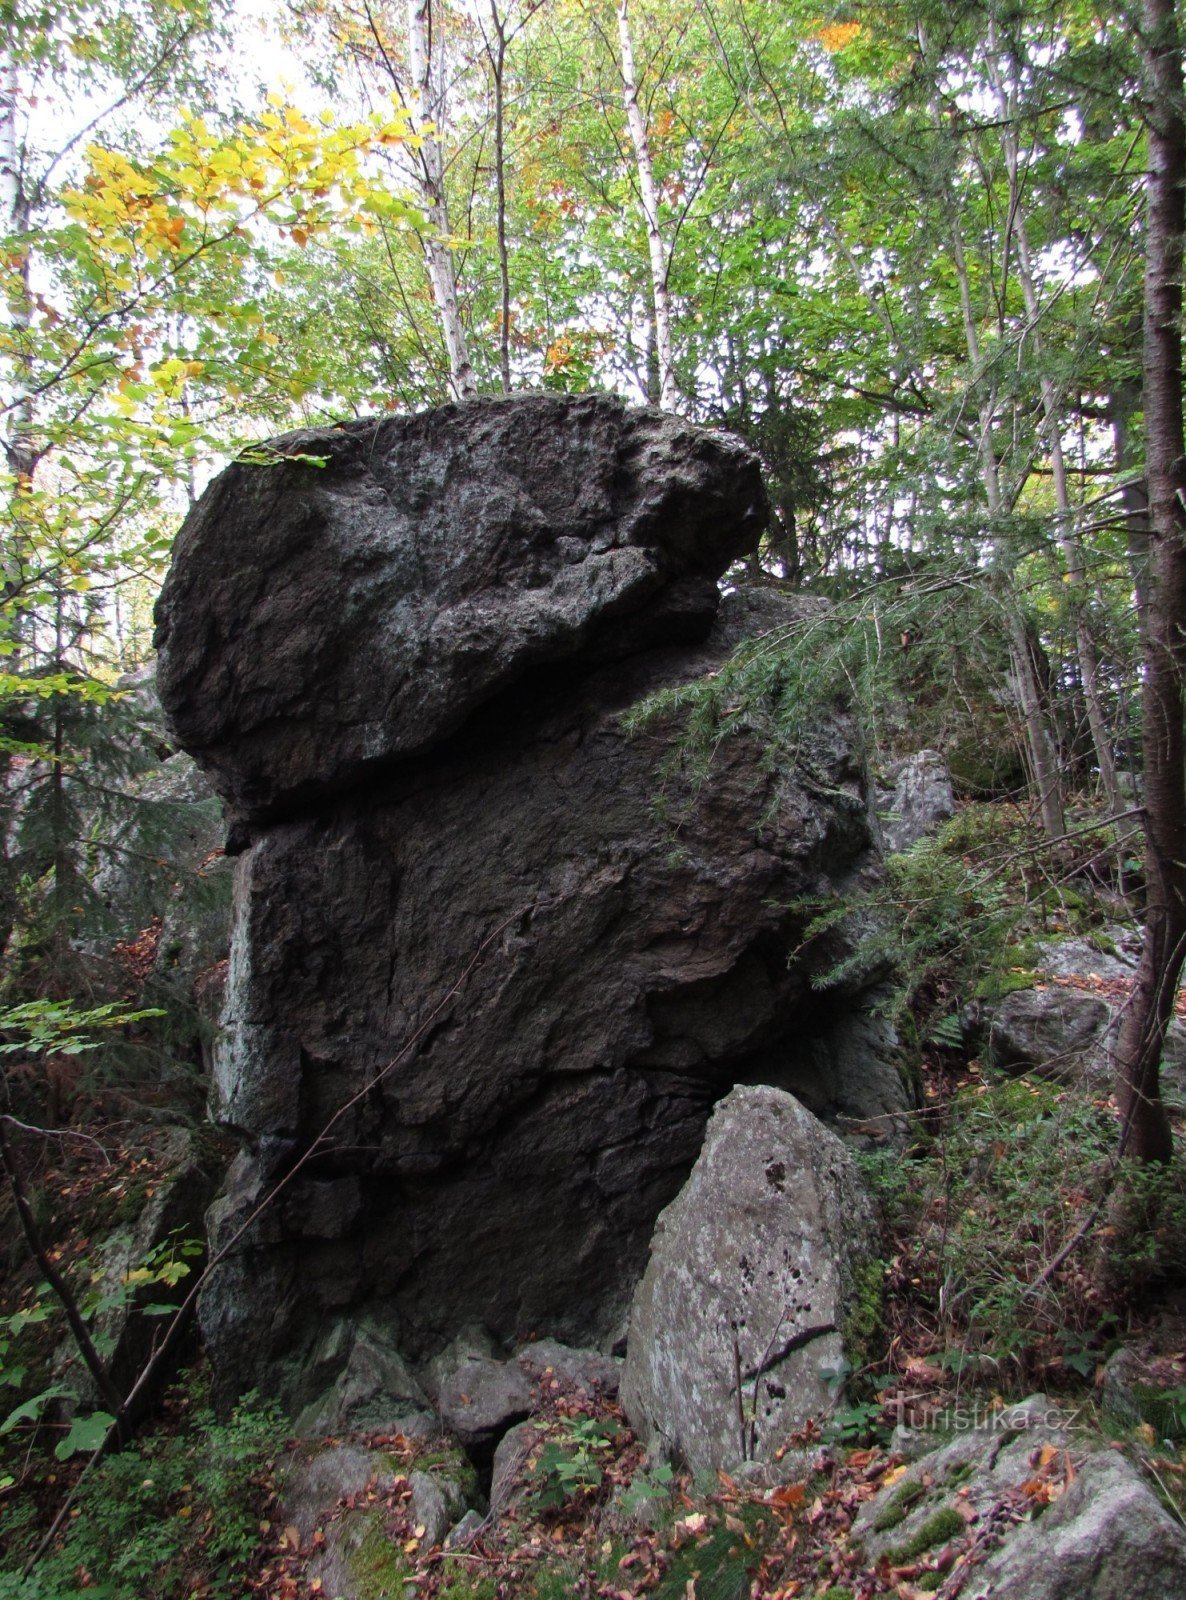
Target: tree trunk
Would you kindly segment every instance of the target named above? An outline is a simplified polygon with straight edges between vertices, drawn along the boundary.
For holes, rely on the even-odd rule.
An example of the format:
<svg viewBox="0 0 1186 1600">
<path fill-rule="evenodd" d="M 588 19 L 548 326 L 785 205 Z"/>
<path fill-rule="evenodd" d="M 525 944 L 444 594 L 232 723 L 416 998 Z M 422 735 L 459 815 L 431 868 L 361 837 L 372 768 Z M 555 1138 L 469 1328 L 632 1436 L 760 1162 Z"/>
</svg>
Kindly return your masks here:
<svg viewBox="0 0 1186 1600">
<path fill-rule="evenodd" d="M 25 397 L 18 400 L 9 413 L 2 444 L 10 478 L 10 531 L 0 548 L 3 599 L 10 600 L 19 595 L 28 582 L 29 545 L 24 533 L 25 518 L 22 498 L 31 486 L 39 458 L 35 440 L 35 413 L 29 394 L 30 368 L 26 339 L 31 319 L 31 297 L 28 249 L 22 249 L 8 296 L 6 309 L 12 344 L 11 377 L 19 393 L 23 388 Z M 10 24 L 0 37 L 0 230 L 12 240 L 29 234 L 31 214 L 18 121 L 20 77 Z M 20 670 L 25 632 L 18 607 L 6 621 L 6 630 L 15 650 L 6 663 L 10 671 Z"/>
<path fill-rule="evenodd" d="M 1055 533 L 1066 564 L 1081 686 L 1101 785 L 1110 813 L 1118 815 L 1124 810 L 1109 727 L 1101 694 L 1099 654 L 1090 623 L 1088 588 L 1085 563 L 1069 492 L 1056 386 L 1047 372 L 1040 372 L 1039 385 L 1055 495 Z M 1016 266 L 1030 327 L 1029 337 L 1038 364 L 1045 359 L 1039 323 L 1040 310 L 1021 183 L 1015 96 L 1007 91 L 995 59 L 995 30 L 990 22 L 989 70 L 1001 123 L 1001 138 L 1009 187 L 1009 210 L 1016 247 Z"/>
<path fill-rule="evenodd" d="M 496 192 L 497 209 L 496 222 L 501 297 L 499 349 L 500 377 L 503 394 L 511 394 L 510 341 L 510 285 L 507 231 L 505 124 L 505 70 L 507 43 L 507 29 L 496 0 L 489 0 L 494 42 L 488 49 L 493 79 Z"/>
<path fill-rule="evenodd" d="M 637 80 L 629 15 L 629 0 L 619 0 L 617 13 L 621 58 L 621 73 L 627 122 L 634 150 L 648 245 L 654 316 L 655 345 L 659 370 L 659 406 L 666 411 L 677 410 L 679 395 L 675 377 L 671 307 L 668 283 L 670 259 L 660 228 L 659 203 L 646 124 L 638 98 Z"/>
<path fill-rule="evenodd" d="M 978 410 L 978 451 L 992 547 L 994 584 L 1005 618 L 1011 658 L 1013 692 L 1022 716 L 1026 737 L 1025 745 L 1031 782 L 1046 836 L 1052 840 L 1066 833 L 1060 769 L 1046 714 L 1043 690 L 1034 662 L 1028 630 L 1014 594 L 1008 558 L 1000 533 L 1005 507 L 993 438 L 995 398 L 990 392 L 981 399 Z M 966 347 L 975 382 L 982 368 L 980 341 L 971 298 L 970 278 L 957 217 L 949 197 L 949 229 L 952 259 L 957 274 Z"/>
<path fill-rule="evenodd" d="M 1186 441 L 1183 430 L 1182 317 L 1183 232 L 1186 227 L 1186 132 L 1182 110 L 1182 57 L 1175 0 L 1143 0 L 1144 42 L 1149 107 L 1145 221 L 1144 402 L 1150 533 L 1149 593 L 1142 697 L 1146 895 L 1144 946 L 1131 1000 L 1123 1018 L 1116 1047 L 1118 1094 L 1129 1152 L 1140 1159 L 1166 1161 L 1172 1155 L 1172 1135 L 1159 1092 L 1160 1059 L 1186 952 L 1186 744 L 1183 734 L 1186 639 Z"/>
<path fill-rule="evenodd" d="M 466 337 L 459 310 L 455 262 L 450 244 L 443 144 L 438 136 L 444 120 L 444 79 L 439 67 L 434 76 L 431 0 L 408 0 L 409 65 L 418 118 L 420 183 L 432 230 L 424 244 L 429 278 L 441 320 L 450 367 L 450 385 L 457 399 L 477 394 L 477 382 L 469 358 Z"/>
</svg>

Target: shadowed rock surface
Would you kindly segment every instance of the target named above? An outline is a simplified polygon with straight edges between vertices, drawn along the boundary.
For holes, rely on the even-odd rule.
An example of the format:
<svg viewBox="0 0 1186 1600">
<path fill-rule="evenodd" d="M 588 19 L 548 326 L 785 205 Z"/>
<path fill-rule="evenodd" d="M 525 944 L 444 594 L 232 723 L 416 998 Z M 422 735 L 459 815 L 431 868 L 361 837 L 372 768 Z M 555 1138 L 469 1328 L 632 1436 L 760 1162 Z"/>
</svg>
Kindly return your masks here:
<svg viewBox="0 0 1186 1600">
<path fill-rule="evenodd" d="M 257 814 L 351 785 L 367 768 L 436 744 L 528 666 L 590 652 L 619 618 L 632 618 L 629 646 L 705 628 L 716 608 L 715 579 L 756 541 L 767 513 L 756 459 L 732 437 L 593 396 L 572 400 L 540 395 L 292 433 L 264 448 L 268 465 L 236 464 L 217 479 L 185 523 L 157 610 L 158 691 L 178 737 L 205 767 L 234 814 Z"/>
<path fill-rule="evenodd" d="M 861 982 L 821 995 L 811 981 L 843 952 L 835 936 L 799 950 L 806 900 L 828 900 L 869 861 L 867 813 L 852 728 L 842 716 L 803 730 L 794 766 L 779 767 L 752 729 L 725 738 L 703 772 L 671 760 L 679 725 L 661 719 L 631 734 L 622 719 L 642 698 L 718 670 L 738 642 L 793 619 L 794 602 L 765 591 L 732 593 L 720 608 L 714 578 L 756 539 L 763 509 L 753 459 L 732 440 L 602 398 L 529 397 L 362 425 L 297 441 L 329 464 L 233 469 L 214 484 L 187 524 L 161 607 L 161 692 L 181 736 L 226 795 L 239 829 L 235 927 L 214 1090 L 216 1115 L 241 1133 L 244 1149 L 211 1219 L 213 1244 L 228 1239 L 267 1189 L 335 1121 L 310 1161 L 213 1280 L 201 1316 L 222 1398 L 252 1383 L 292 1394 L 300 1367 L 336 1320 L 366 1312 L 415 1360 L 430 1356 L 467 1324 L 481 1323 L 503 1344 L 540 1334 L 583 1345 L 610 1338 L 644 1265 L 653 1223 L 693 1166 L 713 1104 L 738 1081 L 788 1083 L 813 1108 L 857 1118 L 904 1104 L 892 1059 L 847 1065 L 820 1045 L 850 1018 Z M 213 571 L 236 550 L 262 568 L 244 591 Z M 487 645 L 469 649 L 477 616 L 489 623 Z M 814 1087 L 804 1064 L 833 1063 Z M 360 706 L 377 710 L 361 736 Z"/>
</svg>

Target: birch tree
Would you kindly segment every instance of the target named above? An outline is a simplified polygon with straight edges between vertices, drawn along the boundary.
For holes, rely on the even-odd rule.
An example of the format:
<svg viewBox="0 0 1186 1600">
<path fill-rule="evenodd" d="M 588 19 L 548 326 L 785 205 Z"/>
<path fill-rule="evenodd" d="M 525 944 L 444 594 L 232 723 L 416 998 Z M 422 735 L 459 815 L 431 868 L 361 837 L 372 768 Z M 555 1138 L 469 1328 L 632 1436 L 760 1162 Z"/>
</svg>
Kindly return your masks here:
<svg viewBox="0 0 1186 1600">
<path fill-rule="evenodd" d="M 665 240 L 661 224 L 659 200 L 646 120 L 641 106 L 628 0 L 618 0 L 617 17 L 621 77 L 627 124 L 634 153 L 640 199 L 646 231 L 652 292 L 654 337 L 658 371 L 658 404 L 664 411 L 678 410 L 680 396 L 676 380 L 670 287 L 671 248 Z"/>
<path fill-rule="evenodd" d="M 471 397 L 478 391 L 459 305 L 456 264 L 451 243 L 443 135 L 447 120 L 446 85 L 446 60 L 441 28 L 434 29 L 433 0 L 408 0 L 407 13 L 411 110 L 419 143 L 415 153 L 420 185 L 430 227 L 423 240 L 427 268 L 449 358 L 451 389 L 457 398 Z"/>
</svg>

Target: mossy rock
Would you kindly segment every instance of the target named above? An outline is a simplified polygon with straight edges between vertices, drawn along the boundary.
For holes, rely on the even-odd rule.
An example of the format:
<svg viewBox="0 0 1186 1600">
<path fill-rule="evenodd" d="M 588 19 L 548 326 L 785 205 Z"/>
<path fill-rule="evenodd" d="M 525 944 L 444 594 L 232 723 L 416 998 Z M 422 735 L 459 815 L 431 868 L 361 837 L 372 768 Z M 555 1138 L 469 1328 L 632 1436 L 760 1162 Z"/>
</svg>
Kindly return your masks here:
<svg viewBox="0 0 1186 1600">
<path fill-rule="evenodd" d="M 402 1600 L 411 1572 L 400 1545 L 388 1534 L 385 1510 L 379 1506 L 351 1510 L 325 1527 L 326 1544 L 323 1552 L 309 1567 L 309 1578 L 321 1578 L 321 1592 L 338 1600 Z"/>
<path fill-rule="evenodd" d="M 959 1512 L 948 1506 L 938 1510 L 922 1524 L 908 1540 L 887 1550 L 885 1555 L 891 1566 L 902 1566 L 916 1560 L 930 1550 L 964 1533 L 966 1525 Z"/>
<path fill-rule="evenodd" d="M 873 1531 L 879 1533 L 891 1531 L 903 1522 L 910 1510 L 926 1496 L 926 1487 L 922 1482 L 915 1481 L 903 1484 L 873 1523 Z"/>
</svg>

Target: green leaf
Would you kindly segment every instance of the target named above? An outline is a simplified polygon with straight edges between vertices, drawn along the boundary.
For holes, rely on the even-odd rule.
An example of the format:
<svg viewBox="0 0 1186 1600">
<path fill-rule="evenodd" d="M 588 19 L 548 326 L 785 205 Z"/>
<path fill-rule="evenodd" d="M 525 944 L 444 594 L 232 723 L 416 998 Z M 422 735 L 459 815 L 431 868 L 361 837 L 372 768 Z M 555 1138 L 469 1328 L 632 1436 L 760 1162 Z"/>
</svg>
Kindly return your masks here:
<svg viewBox="0 0 1186 1600">
<path fill-rule="evenodd" d="M 0 1424 L 0 1435 L 7 1434 L 22 1422 L 39 1420 L 42 1414 L 51 1401 L 58 1398 L 74 1397 L 74 1391 L 63 1385 L 55 1385 L 21 1404 L 8 1414 Z"/>
<path fill-rule="evenodd" d="M 59 1442 L 54 1453 L 58 1460 L 64 1460 L 79 1452 L 92 1453 L 102 1445 L 116 1419 L 109 1413 L 98 1411 L 85 1417 L 76 1417 L 66 1437 Z"/>
</svg>

